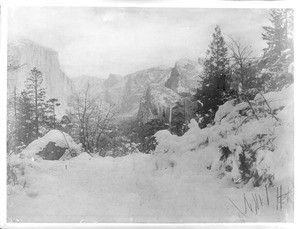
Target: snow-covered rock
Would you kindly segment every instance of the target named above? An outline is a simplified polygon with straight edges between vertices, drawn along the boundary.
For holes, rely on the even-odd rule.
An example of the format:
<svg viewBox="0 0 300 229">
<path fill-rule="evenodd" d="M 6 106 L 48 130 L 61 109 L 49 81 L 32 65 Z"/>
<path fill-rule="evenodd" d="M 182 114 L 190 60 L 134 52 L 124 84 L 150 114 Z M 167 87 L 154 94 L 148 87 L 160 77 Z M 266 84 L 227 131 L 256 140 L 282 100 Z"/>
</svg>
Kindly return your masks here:
<svg viewBox="0 0 300 229">
<path fill-rule="evenodd" d="M 72 154 L 71 157 L 77 156 L 80 152 L 80 145 L 76 144 L 70 135 L 59 130 L 51 130 L 46 134 L 42 137 L 35 140 L 26 147 L 20 154 L 28 158 L 41 158 L 47 160 L 59 160 L 66 152 Z M 68 156 L 63 157 L 68 159 Z"/>
</svg>

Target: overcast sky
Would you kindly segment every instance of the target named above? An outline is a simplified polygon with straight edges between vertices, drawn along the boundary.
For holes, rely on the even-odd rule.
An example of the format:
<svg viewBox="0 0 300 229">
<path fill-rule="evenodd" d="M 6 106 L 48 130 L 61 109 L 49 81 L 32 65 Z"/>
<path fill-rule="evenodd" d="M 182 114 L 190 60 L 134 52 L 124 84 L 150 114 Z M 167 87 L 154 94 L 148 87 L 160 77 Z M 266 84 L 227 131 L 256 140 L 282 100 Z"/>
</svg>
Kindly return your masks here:
<svg viewBox="0 0 300 229">
<path fill-rule="evenodd" d="M 269 11 L 261 9 L 188 9 L 146 8 L 94 8 L 58 7 L 32 8 L 9 8 L 9 36 L 26 38 L 45 46 L 50 47 L 58 51 L 61 65 L 66 74 L 71 77 L 78 76 L 83 74 L 106 78 L 109 73 L 124 75 L 139 70 L 160 65 L 173 66 L 176 60 L 184 58 L 196 60 L 199 56 L 203 56 L 212 38 L 212 34 L 216 25 L 220 26 L 224 36 L 230 35 L 235 38 L 241 38 L 253 48 L 255 55 L 260 55 L 261 49 L 265 47 L 265 43 L 261 38 L 262 26 L 268 24 Z"/>
</svg>

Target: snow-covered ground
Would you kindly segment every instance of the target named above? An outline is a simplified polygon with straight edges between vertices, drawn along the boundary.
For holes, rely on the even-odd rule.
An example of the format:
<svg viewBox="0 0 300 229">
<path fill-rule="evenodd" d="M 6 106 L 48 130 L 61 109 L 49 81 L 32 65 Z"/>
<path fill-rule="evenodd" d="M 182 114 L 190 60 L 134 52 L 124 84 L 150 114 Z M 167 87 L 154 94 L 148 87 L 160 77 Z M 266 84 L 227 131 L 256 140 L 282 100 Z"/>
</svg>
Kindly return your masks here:
<svg viewBox="0 0 300 229">
<path fill-rule="evenodd" d="M 18 182 L 14 185 L 8 185 L 8 221 L 15 222 L 147 222 L 155 223 L 160 222 L 168 223 L 181 222 L 185 223 L 206 222 L 271 222 L 293 221 L 293 124 L 292 109 L 293 111 L 292 86 L 278 93 L 264 95 L 273 110 L 278 110 L 276 114 L 277 120 L 271 115 L 260 110 L 267 105 L 261 104 L 261 97 L 257 96 L 253 102 L 253 106 L 259 117 L 258 121 L 246 103 L 235 104 L 228 102 L 221 107 L 216 115 L 214 126 L 203 129 L 199 129 L 195 120 L 191 121 L 189 131 L 181 137 L 172 135 L 166 130 L 160 131 L 155 135 L 159 144 L 153 154 L 136 153 L 117 158 L 107 157 L 92 157 L 85 152 L 69 160 L 49 161 L 39 159 L 31 160 L 31 156 L 11 161 L 20 164 L 19 168 L 23 168 L 24 172 L 18 175 Z M 253 166 L 260 176 L 265 177 L 270 175 L 275 176 L 273 186 L 266 189 L 264 185 L 253 187 L 251 180 L 245 185 L 239 182 L 232 182 L 240 179 L 238 155 L 251 143 L 252 148 L 257 150 L 257 160 Z M 224 162 L 220 160 L 220 146 L 227 146 L 232 152 Z M 277 205 L 277 187 L 279 192 L 282 186 L 282 206 Z M 224 169 L 229 165 L 233 168 L 230 172 Z M 257 136 L 261 136 L 260 141 L 256 141 Z"/>
<path fill-rule="evenodd" d="M 157 158 L 151 155 L 139 154 L 134 154 L 121 158 L 91 158 L 88 154 L 84 153 L 79 156 L 68 161 L 34 161 L 29 164 L 26 171 L 26 188 L 8 196 L 8 217 L 10 221 L 31 222 L 217 222 L 266 221 L 283 221 L 292 219 L 292 215 L 288 214 L 287 207 L 293 206 L 284 204 L 284 210 L 276 211 L 276 195 L 273 188 L 269 190 L 270 206 L 267 206 L 265 190 L 261 188 L 249 190 L 238 189 L 232 185 L 231 180 L 219 180 L 206 169 L 199 167 L 184 172 L 179 168 L 171 167 L 165 170 L 160 170 L 155 167 Z M 248 213 L 245 217 L 238 211 L 230 201 L 228 197 L 244 212 L 243 194 L 244 192 L 253 206 L 252 193 L 260 194 L 264 205 L 258 211 L 258 215 L 248 209 Z M 183 159 L 182 164 L 177 166 L 186 169 Z M 199 159 L 194 157 L 195 165 Z"/>
</svg>

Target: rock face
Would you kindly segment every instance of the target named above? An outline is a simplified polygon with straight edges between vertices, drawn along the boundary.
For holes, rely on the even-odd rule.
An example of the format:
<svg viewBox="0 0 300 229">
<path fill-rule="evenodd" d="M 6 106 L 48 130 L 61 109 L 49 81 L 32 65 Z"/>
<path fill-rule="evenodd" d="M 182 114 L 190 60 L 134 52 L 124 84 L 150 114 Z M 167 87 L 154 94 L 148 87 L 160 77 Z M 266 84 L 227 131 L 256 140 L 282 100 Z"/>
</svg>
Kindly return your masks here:
<svg viewBox="0 0 300 229">
<path fill-rule="evenodd" d="M 169 113 L 170 107 L 171 107 L 175 105 L 177 101 L 179 101 L 180 97 L 177 93 L 172 90 L 161 85 L 159 86 L 149 86 L 141 100 L 140 103 L 138 114 L 138 118 L 141 122 L 145 123 L 153 119 L 158 118 L 165 118 L 167 119 Z"/>
<path fill-rule="evenodd" d="M 67 148 L 65 147 L 56 146 L 55 142 L 49 142 L 45 147 L 44 149 L 37 153 L 42 159 L 47 160 L 59 160 L 63 155 L 66 152 Z"/>
<path fill-rule="evenodd" d="M 131 74 L 127 76 L 128 79 L 124 89 L 124 96 L 122 100 L 121 109 L 121 110 L 127 113 L 132 113 L 136 115 L 138 111 L 139 107 L 139 103 L 142 97 L 149 86 L 156 86 L 163 85 L 169 76 L 170 74 L 170 70 L 169 68 L 165 69 L 157 68 L 153 68 L 145 70 L 144 70 Z"/>
<path fill-rule="evenodd" d="M 202 66 L 198 63 L 190 60 L 180 60 L 176 62 L 175 66 L 172 70 L 172 72 L 170 78 L 166 81 L 165 86 L 169 88 L 178 93 L 190 93 L 194 91 L 198 86 L 199 88 L 199 76 L 202 70 Z"/>
<path fill-rule="evenodd" d="M 58 53 L 52 49 L 41 46 L 31 41 L 27 40 L 16 40 L 14 41 L 8 41 L 8 93 L 12 93 L 15 87 L 18 92 L 25 88 L 24 83 L 26 79 L 30 74 L 30 70 L 35 67 L 42 72 L 43 76 L 43 85 L 46 89 L 46 94 L 47 98 L 57 98 L 61 105 L 57 109 L 58 113 L 56 114 L 61 117 L 67 107 L 68 101 L 68 97 L 73 89 L 72 82 L 64 73 L 61 69 L 58 59 Z"/>
<path fill-rule="evenodd" d="M 165 83 L 164 86 L 156 87 L 155 88 L 151 87 L 148 89 L 141 100 L 138 114 L 138 118 L 141 122 L 145 123 L 155 118 L 165 118 L 164 115 L 169 116 L 170 109 L 178 102 L 184 107 L 187 117 L 190 111 L 194 109 L 195 104 L 188 95 L 193 94 L 196 88 L 199 87 L 199 76 L 202 70 L 201 64 L 190 60 L 181 60 L 176 62 L 175 66 L 172 70 L 170 76 Z"/>
</svg>

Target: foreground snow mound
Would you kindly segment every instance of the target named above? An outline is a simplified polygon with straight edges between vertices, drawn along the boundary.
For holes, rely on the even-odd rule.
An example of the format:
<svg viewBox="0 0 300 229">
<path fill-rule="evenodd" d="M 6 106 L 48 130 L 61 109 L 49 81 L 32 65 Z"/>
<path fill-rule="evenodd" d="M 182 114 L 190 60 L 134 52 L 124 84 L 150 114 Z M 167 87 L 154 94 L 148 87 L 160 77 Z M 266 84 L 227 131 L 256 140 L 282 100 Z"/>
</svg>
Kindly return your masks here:
<svg viewBox="0 0 300 229">
<path fill-rule="evenodd" d="M 50 130 L 47 134 L 40 138 L 35 140 L 26 147 L 20 154 L 28 158 L 35 158 L 40 157 L 44 159 L 51 160 L 57 160 L 62 157 L 65 159 L 70 158 L 71 154 L 74 156 L 78 155 L 80 152 L 80 145 L 76 144 L 70 135 L 59 130 Z"/>
<path fill-rule="evenodd" d="M 63 160 L 70 159 L 80 154 L 81 152 L 81 146 L 75 143 L 73 139 L 67 134 L 61 131 L 57 130 L 52 130 L 40 138 L 35 140 L 31 143 L 19 154 L 12 154 L 8 156 L 7 161 L 7 175 L 8 193 L 12 193 L 25 187 L 26 183 L 26 173 L 34 161 L 42 159 L 49 160 Z"/>
<path fill-rule="evenodd" d="M 255 186 L 259 186 L 263 184 L 273 184 L 285 180 L 293 180 L 293 85 L 284 88 L 279 92 L 272 92 L 265 94 L 258 94 L 253 101 L 238 103 L 238 100 L 231 100 L 220 106 L 215 116 L 214 125 L 203 129 L 199 128 L 195 120 L 191 120 L 188 131 L 181 137 L 173 135 L 167 130 L 158 131 L 155 135 L 158 144 L 154 153 L 157 157 L 156 165 L 161 169 L 173 167 L 195 172 L 207 168 L 217 172 L 219 178 L 226 177 L 231 179 L 236 183 L 244 184 L 249 183 L 248 187 Z"/>
</svg>

